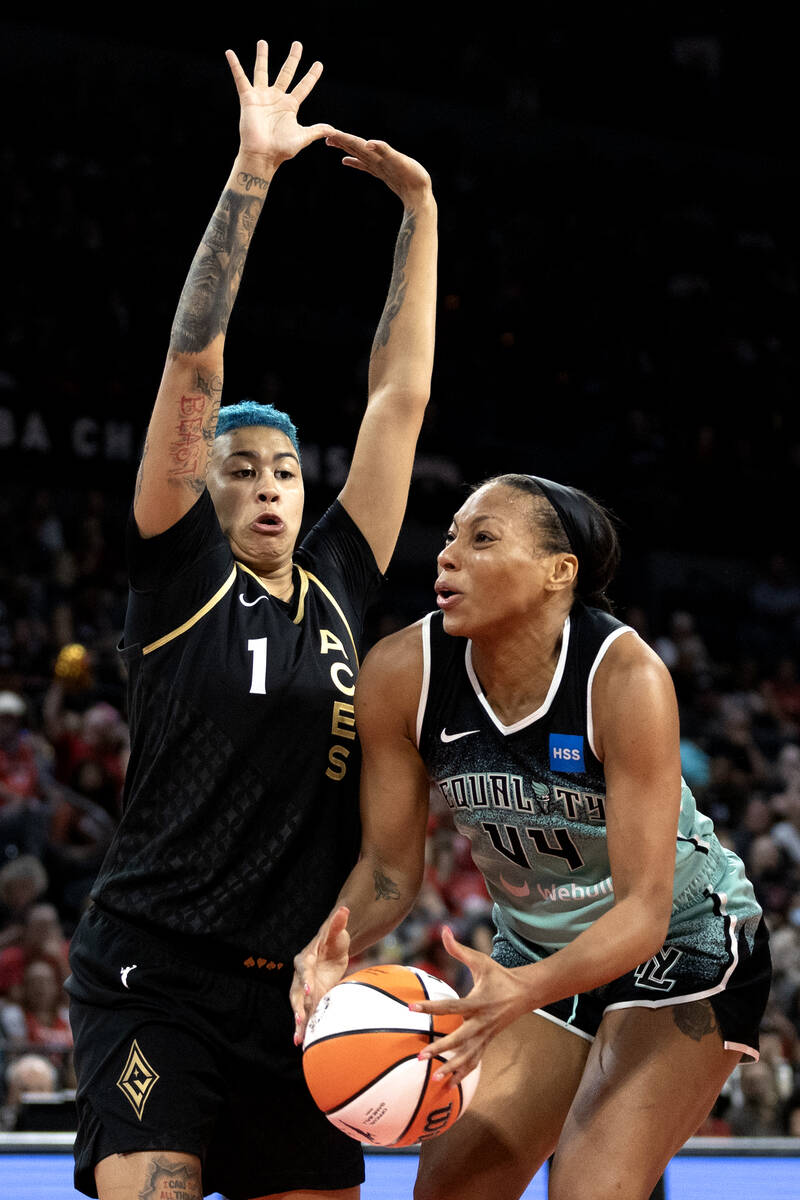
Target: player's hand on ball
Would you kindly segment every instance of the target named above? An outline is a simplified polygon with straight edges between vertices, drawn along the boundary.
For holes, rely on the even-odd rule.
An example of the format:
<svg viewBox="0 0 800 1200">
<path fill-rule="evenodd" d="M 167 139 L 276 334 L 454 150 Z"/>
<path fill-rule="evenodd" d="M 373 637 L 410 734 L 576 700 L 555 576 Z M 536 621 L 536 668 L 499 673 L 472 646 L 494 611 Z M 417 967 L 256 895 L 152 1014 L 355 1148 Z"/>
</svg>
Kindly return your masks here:
<svg viewBox="0 0 800 1200">
<path fill-rule="evenodd" d="M 420 1053 L 421 1059 L 452 1052 L 446 1063 L 438 1065 L 434 1078 L 444 1078 L 454 1087 L 478 1065 L 489 1041 L 504 1028 L 533 1007 L 529 991 L 514 971 L 503 967 L 488 956 L 458 942 L 448 927 L 443 928 L 442 941 L 449 954 L 468 967 L 475 985 L 467 996 L 459 999 L 421 1002 L 409 1005 L 412 1010 L 428 1013 L 456 1013 L 462 1016 L 463 1024 L 452 1034 L 440 1039 Z"/>
<path fill-rule="evenodd" d="M 349 909 L 340 906 L 323 925 L 316 937 L 294 958 L 294 976 L 290 991 L 290 1000 L 295 1018 L 294 1045 L 302 1045 L 307 1023 L 325 993 L 343 978 L 349 964 L 350 937 L 347 928 Z"/>
</svg>

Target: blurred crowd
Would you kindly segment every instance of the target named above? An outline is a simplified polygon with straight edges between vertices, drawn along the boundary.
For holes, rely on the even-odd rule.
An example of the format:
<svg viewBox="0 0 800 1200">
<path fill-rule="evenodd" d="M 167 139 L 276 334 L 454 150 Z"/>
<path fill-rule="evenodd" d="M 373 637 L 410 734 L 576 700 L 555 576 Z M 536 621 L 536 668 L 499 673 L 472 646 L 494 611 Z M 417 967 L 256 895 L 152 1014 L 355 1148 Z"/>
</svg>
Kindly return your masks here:
<svg viewBox="0 0 800 1200">
<path fill-rule="evenodd" d="M 125 599 L 120 570 L 105 540 L 117 547 L 120 533 L 100 496 L 87 494 L 82 518 L 69 522 L 39 493 L 27 531 L 29 553 L 39 572 L 17 577 L 26 604 L 0 611 L 0 998 L 0 1043 L 6 1092 L 5 1119 L 13 1124 L 17 1073 L 38 1090 L 69 1088 L 72 1081 L 69 1029 L 63 992 L 68 942 L 120 816 L 128 744 L 123 675 L 115 652 Z M 763 1135 L 800 1134 L 800 616 L 800 579 L 790 560 L 777 557 L 737 604 L 741 622 L 726 641 L 728 655 L 721 658 L 715 621 L 681 607 L 655 626 L 646 608 L 630 604 L 617 610 L 654 648 L 673 674 L 681 712 L 683 774 L 723 842 L 743 858 L 771 928 L 775 974 L 772 996 L 764 1022 L 762 1063 L 735 1072 L 702 1133 Z M 425 967 L 464 991 L 470 978 L 441 948 L 441 927 L 447 922 L 462 940 L 488 951 L 493 930 L 489 899 L 463 838 L 454 831 L 447 806 L 432 790 L 425 878 L 417 903 L 402 925 L 358 962 L 400 961 Z M 392 607 L 389 587 L 374 636 L 397 624 L 405 616 Z"/>
<path fill-rule="evenodd" d="M 435 553 L 465 485 L 500 470 L 531 470 L 584 487 L 612 507 L 622 523 L 623 565 L 615 594 L 619 612 L 654 648 L 672 672 L 681 708 L 683 772 L 723 841 L 743 857 L 771 927 L 775 976 L 758 1065 L 736 1070 L 701 1134 L 800 1135 L 800 578 L 795 515 L 800 476 L 796 155 L 787 158 L 778 117 L 761 129 L 754 97 L 776 94 L 766 59 L 758 88 L 742 72 L 747 52 L 709 34 L 647 43 L 658 71 L 640 62 L 635 93 L 626 91 L 622 48 L 610 68 L 585 36 L 580 58 L 557 21 L 520 60 L 485 71 L 486 45 L 456 46 L 442 94 L 402 93 L 331 68 L 316 118 L 394 141 L 430 166 L 441 212 L 441 290 L 434 385 L 403 536 L 384 597 L 370 620 L 368 641 L 428 611 Z M 7 40 L 0 89 L 13 112 L 33 43 L 59 99 L 39 133 L 9 121 L 0 148 L 11 302 L 0 327 L 0 951 L 0 1126 L 14 1128 L 21 1093 L 58 1093 L 74 1083 L 63 985 L 68 943 L 119 817 L 128 744 L 123 678 L 116 651 L 127 601 L 122 539 L 137 456 L 182 280 L 235 146 L 235 103 L 220 55 L 130 48 L 16 33 Z M 363 398 L 370 338 L 382 303 L 398 213 L 363 190 L 364 179 L 339 179 L 318 146 L 276 182 L 268 216 L 280 233 L 258 232 L 231 328 L 225 399 L 268 399 L 296 416 L 304 449 L 309 517 L 330 501 Z M 368 957 L 424 965 L 462 991 L 470 984 L 440 948 L 442 923 L 480 950 L 489 948 L 493 929 L 486 891 L 440 799 L 433 794 L 424 885 L 411 915 Z M 83 415 L 132 423 L 134 448 L 115 460 L 100 435 L 82 438 L 82 458 L 63 421 Z M 493 80 L 489 95 L 472 87 L 479 70 Z"/>
</svg>

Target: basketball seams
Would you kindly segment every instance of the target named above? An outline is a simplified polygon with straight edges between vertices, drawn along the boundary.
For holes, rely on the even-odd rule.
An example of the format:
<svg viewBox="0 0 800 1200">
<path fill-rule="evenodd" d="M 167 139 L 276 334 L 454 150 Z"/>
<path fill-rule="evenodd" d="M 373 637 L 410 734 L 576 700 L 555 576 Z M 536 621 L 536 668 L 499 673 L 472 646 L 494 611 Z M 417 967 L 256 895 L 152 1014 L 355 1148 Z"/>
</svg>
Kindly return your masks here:
<svg viewBox="0 0 800 1200">
<path fill-rule="evenodd" d="M 393 1002 L 398 1004 L 404 1009 L 408 1009 L 408 1001 L 400 998 L 385 988 L 362 979 L 354 979 L 345 979 L 337 986 L 355 986 L 372 990 L 386 997 Z M 423 991 L 421 999 L 428 1000 L 429 996 L 428 992 L 421 980 L 419 981 Z"/>
<path fill-rule="evenodd" d="M 367 1028 L 342 1029 L 329 1034 L 320 1035 L 307 1048 L 304 1053 L 311 1054 L 316 1046 L 320 1046 L 341 1038 L 356 1038 L 360 1035 L 369 1036 L 376 1034 L 387 1034 L 418 1035 L 429 1043 L 445 1036 L 444 1034 L 422 1028 L 418 1029 L 411 1029 L 406 1026 L 371 1026 Z"/>
<path fill-rule="evenodd" d="M 361 970 L 337 984 L 324 1005 L 322 1000 L 310 1022 L 305 1041 L 303 1067 L 311 1094 L 326 1117 L 346 1134 L 375 1145 L 398 1148 L 425 1141 L 449 1128 L 468 1105 L 477 1083 L 477 1070 L 468 1077 L 467 1085 L 449 1086 L 446 1080 L 434 1080 L 433 1075 L 445 1065 L 451 1055 L 436 1053 L 435 1042 L 449 1035 L 462 1021 L 457 1017 L 410 1011 L 413 1004 L 457 995 L 447 983 L 413 967 L 389 964 Z M 428 1045 L 432 1058 L 420 1060 L 420 1053 Z"/>
<path fill-rule="evenodd" d="M 346 1099 L 329 1109 L 322 1109 L 326 1116 L 335 1115 L 393 1072 L 398 1066 L 415 1061 L 417 1056 L 412 1054 L 399 1059 L 394 1060 L 390 1066 L 371 1077 L 367 1083 Z M 423 1098 L 425 1089 L 422 1088 L 417 1106 L 416 1113 Z M 428 1070 L 425 1079 L 425 1086 L 427 1087 Z"/>
<path fill-rule="evenodd" d="M 418 1093 L 417 1103 L 409 1120 L 399 1137 L 392 1142 L 393 1147 L 401 1144 L 408 1132 L 413 1126 L 425 1098 L 430 1080 L 433 1064 L 433 1060 L 429 1059 L 426 1064 L 426 1071 Z"/>
</svg>

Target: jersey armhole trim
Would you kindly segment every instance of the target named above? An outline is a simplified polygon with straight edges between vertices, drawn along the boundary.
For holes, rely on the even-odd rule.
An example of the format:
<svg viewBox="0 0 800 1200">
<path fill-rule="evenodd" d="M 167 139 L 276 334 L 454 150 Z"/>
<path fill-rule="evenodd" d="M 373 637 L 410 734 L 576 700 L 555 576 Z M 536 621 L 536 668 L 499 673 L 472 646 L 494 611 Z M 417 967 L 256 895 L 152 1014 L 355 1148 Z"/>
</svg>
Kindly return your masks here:
<svg viewBox="0 0 800 1200">
<path fill-rule="evenodd" d="M 180 626 L 143 648 L 142 654 L 146 655 L 158 649 L 186 632 L 204 617 L 224 596 L 231 589 L 236 577 L 236 564 L 226 581 L 210 599 L 191 617 Z"/>
<path fill-rule="evenodd" d="M 588 677 L 587 690 L 587 737 L 591 751 L 600 762 L 595 749 L 592 705 L 592 689 L 595 673 L 601 662 L 611 645 L 616 639 L 624 634 L 629 633 L 639 636 L 631 626 L 622 626 L 611 632 L 602 643 L 598 651 Z"/>
<path fill-rule="evenodd" d="M 431 612 L 423 618 L 421 627 L 423 662 L 423 674 L 417 713 L 416 732 L 416 743 L 418 750 L 420 745 L 422 729 L 429 691 L 431 668 Z"/>
<path fill-rule="evenodd" d="M 313 573 L 305 571 L 303 568 L 297 567 L 301 574 L 301 579 L 305 575 L 322 591 L 337 612 L 347 631 L 353 648 L 356 666 L 359 667 L 359 660 L 355 640 L 352 631 L 345 615 L 337 600 L 329 590 Z M 300 619 L 302 606 L 305 595 L 305 588 L 301 600 L 301 604 L 298 608 L 298 616 L 296 622 Z"/>
</svg>

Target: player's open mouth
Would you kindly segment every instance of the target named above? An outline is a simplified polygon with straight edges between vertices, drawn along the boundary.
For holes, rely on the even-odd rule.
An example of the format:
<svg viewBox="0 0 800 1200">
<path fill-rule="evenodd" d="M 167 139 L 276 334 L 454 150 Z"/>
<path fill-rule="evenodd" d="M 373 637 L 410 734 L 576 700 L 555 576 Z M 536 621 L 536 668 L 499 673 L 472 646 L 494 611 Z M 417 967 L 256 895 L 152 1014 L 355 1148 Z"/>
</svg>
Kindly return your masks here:
<svg viewBox="0 0 800 1200">
<path fill-rule="evenodd" d="M 264 513 L 259 516 L 250 526 L 255 532 L 269 535 L 281 532 L 284 528 L 284 524 L 280 517 L 274 514 Z"/>
<path fill-rule="evenodd" d="M 452 589 L 437 584 L 435 588 L 437 607 L 441 610 L 448 610 L 462 598 L 462 594 Z"/>
</svg>

